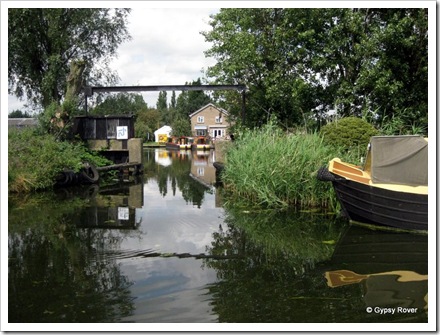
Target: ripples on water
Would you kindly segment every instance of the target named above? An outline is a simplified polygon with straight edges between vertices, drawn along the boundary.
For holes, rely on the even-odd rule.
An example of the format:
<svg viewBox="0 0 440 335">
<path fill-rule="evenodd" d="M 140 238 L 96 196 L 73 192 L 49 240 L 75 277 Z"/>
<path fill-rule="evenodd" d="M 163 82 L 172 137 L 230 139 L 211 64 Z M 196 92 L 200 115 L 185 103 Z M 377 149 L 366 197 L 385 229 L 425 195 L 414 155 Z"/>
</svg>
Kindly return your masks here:
<svg viewBox="0 0 440 335">
<path fill-rule="evenodd" d="M 222 191 L 212 186 L 215 180 L 212 155 L 192 155 L 187 152 L 170 152 L 162 150 L 145 150 L 144 176 L 142 182 L 104 189 L 82 190 L 72 197 L 67 194 L 55 199 L 53 194 L 45 200 L 35 198 L 16 206 L 10 205 L 9 216 L 9 322 L 102 322 L 227 323 L 378 322 L 426 322 L 427 279 L 415 281 L 409 286 L 387 277 L 387 292 L 374 291 L 366 278 L 381 279 L 375 275 L 394 270 L 412 271 L 423 276 L 427 274 L 427 238 L 349 228 L 327 215 L 278 211 L 255 211 L 222 207 Z M 370 299 L 377 294 L 388 298 L 380 304 L 419 307 L 419 313 L 384 316 L 366 312 L 366 295 Z M 348 274 L 339 270 L 349 270 L 361 276 L 359 281 L 331 288 L 325 273 Z M 351 255 L 350 260 L 340 256 Z"/>
</svg>

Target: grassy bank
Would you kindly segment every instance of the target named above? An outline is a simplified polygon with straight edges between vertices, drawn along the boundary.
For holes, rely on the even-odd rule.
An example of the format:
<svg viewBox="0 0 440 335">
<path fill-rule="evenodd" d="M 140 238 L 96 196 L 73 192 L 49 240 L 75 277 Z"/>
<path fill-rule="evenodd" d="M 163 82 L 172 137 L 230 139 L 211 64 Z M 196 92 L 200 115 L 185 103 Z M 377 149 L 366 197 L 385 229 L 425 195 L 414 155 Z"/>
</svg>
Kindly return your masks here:
<svg viewBox="0 0 440 335">
<path fill-rule="evenodd" d="M 330 159 L 337 157 L 355 162 L 357 158 L 347 156 L 353 155 L 324 144 L 321 137 L 317 134 L 286 134 L 272 124 L 268 124 L 261 129 L 253 130 L 247 130 L 241 133 L 233 146 L 226 152 L 226 168 L 223 173 L 222 178 L 225 188 L 229 192 L 231 201 L 244 201 L 260 207 L 268 207 L 275 208 L 291 206 L 310 207 L 325 207 L 336 208 L 337 204 L 334 192 L 330 183 L 319 182 L 316 178 L 317 170 L 322 166 L 327 164 Z"/>
<path fill-rule="evenodd" d="M 43 134 L 36 130 L 32 129 L 26 129 L 22 130 L 9 130 L 8 135 L 8 191 L 14 193 L 23 193 L 51 188 L 54 185 L 57 174 L 64 169 L 70 169 L 76 172 L 79 171 L 85 160 L 97 166 L 105 165 L 110 162 L 102 157 L 89 151 L 80 141 L 79 143 L 57 140 L 53 135 L 47 134 Z"/>
</svg>

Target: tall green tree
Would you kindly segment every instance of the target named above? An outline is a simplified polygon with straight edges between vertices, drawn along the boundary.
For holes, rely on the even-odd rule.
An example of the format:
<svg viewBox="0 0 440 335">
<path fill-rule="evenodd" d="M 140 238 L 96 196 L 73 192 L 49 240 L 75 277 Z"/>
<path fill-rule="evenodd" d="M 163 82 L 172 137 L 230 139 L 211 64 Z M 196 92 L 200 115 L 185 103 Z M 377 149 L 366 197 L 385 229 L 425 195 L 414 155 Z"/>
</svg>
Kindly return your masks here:
<svg viewBox="0 0 440 335">
<path fill-rule="evenodd" d="M 176 95 L 175 91 L 172 91 L 172 94 L 169 108 L 171 109 L 175 109 L 176 107 Z"/>
<path fill-rule="evenodd" d="M 156 104 L 156 109 L 160 112 L 161 116 L 161 120 L 162 124 L 167 125 L 169 125 L 172 121 L 174 117 L 174 110 L 168 108 L 167 97 L 167 92 L 165 91 L 160 91 L 158 97 Z"/>
<path fill-rule="evenodd" d="M 105 100 L 92 109 L 91 108 L 90 114 L 93 115 L 132 115 L 137 116 L 140 112 L 148 109 L 148 105 L 144 100 L 142 94 L 128 93 L 118 93 L 116 94 L 107 96 Z"/>
<path fill-rule="evenodd" d="M 88 84 L 93 85 L 100 83 L 114 83 L 118 76 L 108 68 L 109 61 L 116 53 L 118 46 L 131 38 L 127 29 L 127 18 L 131 9 L 105 8 L 9 8 L 8 13 L 8 92 L 19 98 L 25 98 L 39 106 L 46 107 L 53 102 L 59 103 L 65 95 L 66 85 L 66 78 L 69 72 L 69 65 L 72 60 L 78 59 L 87 63 L 83 75 Z"/>
<path fill-rule="evenodd" d="M 160 93 L 159 91 L 158 99 L 156 104 L 156 108 L 161 112 L 164 112 L 168 110 L 167 97 L 167 92 L 165 91 L 161 91 Z"/>
<path fill-rule="evenodd" d="M 177 118 L 173 120 L 170 124 L 172 129 L 172 135 L 177 136 L 191 136 L 191 126 L 190 119 L 188 118 L 177 117 Z"/>
<path fill-rule="evenodd" d="M 148 140 L 153 141 L 154 139 L 154 131 L 160 128 L 161 118 L 161 114 L 157 109 L 147 108 L 149 109 L 144 109 L 138 112 L 136 119 L 135 126 L 135 133 L 136 137 L 143 138 L 144 140 Z"/>
<path fill-rule="evenodd" d="M 203 91 L 184 91 L 177 97 L 176 108 L 177 112 L 180 117 L 186 118 L 192 113 L 204 106 L 212 101 L 210 97 Z M 187 85 L 197 86 L 201 85 L 201 80 L 199 77 L 198 79 L 189 83 L 184 83 Z"/>
<path fill-rule="evenodd" d="M 312 111 L 319 118 L 323 112 L 336 107 L 343 116 L 370 116 L 374 114 L 379 122 L 391 117 L 403 118 L 407 124 L 427 120 L 427 10 L 422 8 L 372 9 L 345 9 L 259 8 L 255 9 L 241 8 L 226 8 L 211 17 L 212 30 L 203 33 L 205 39 L 213 45 L 205 54 L 217 59 L 217 63 L 206 71 L 207 76 L 213 78 L 213 83 L 230 84 L 245 84 L 249 89 L 247 93 L 247 123 L 256 125 L 273 113 L 286 124 L 301 124 Z M 233 111 L 238 109 L 228 108 Z"/>
<path fill-rule="evenodd" d="M 377 111 L 380 120 L 383 124 L 398 119 L 405 127 L 424 128 L 427 133 L 428 113 L 428 9 L 416 9 L 398 8 L 400 9 L 375 10 L 369 13 L 371 19 L 379 22 L 372 27 L 371 37 L 364 43 L 372 50 L 370 62 L 361 68 L 360 74 L 357 84 L 362 88 L 364 96 L 368 96 L 368 102 L 373 110 Z"/>
</svg>

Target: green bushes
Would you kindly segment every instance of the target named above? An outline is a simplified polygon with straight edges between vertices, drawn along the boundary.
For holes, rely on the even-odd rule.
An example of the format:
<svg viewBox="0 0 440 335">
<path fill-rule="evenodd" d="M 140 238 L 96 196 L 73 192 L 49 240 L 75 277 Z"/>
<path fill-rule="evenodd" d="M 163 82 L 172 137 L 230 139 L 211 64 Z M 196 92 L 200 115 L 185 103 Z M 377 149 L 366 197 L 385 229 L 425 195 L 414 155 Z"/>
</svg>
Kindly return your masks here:
<svg viewBox="0 0 440 335">
<path fill-rule="evenodd" d="M 370 124 L 366 121 L 356 117 L 346 117 L 328 124 L 321 128 L 321 133 L 326 144 L 346 149 L 356 148 L 360 147 L 362 150 L 367 147 L 371 136 L 378 135 L 378 131 Z"/>
<path fill-rule="evenodd" d="M 226 168 L 221 176 L 226 190 L 230 192 L 232 201 L 247 200 L 253 204 L 264 207 L 285 207 L 291 205 L 304 206 L 329 206 L 334 208 L 336 202 L 330 183 L 324 183 L 317 180 L 316 175 L 317 170 L 331 159 L 337 156 L 343 158 L 339 150 L 332 146 L 325 145 L 318 134 L 294 134 L 286 135 L 278 127 L 271 123 L 258 130 L 244 131 L 238 134 L 238 139 L 226 154 Z"/>
<path fill-rule="evenodd" d="M 55 178 L 59 172 L 66 168 L 78 171 L 82 167 L 82 163 L 86 160 L 98 166 L 109 162 L 101 157 L 88 151 L 81 143 L 76 144 L 71 142 L 57 140 L 54 135 L 48 134 L 42 135 L 37 133 L 31 129 L 23 130 L 9 130 L 8 137 L 8 188 L 9 192 L 26 192 L 49 188 L 54 185 Z"/>
</svg>

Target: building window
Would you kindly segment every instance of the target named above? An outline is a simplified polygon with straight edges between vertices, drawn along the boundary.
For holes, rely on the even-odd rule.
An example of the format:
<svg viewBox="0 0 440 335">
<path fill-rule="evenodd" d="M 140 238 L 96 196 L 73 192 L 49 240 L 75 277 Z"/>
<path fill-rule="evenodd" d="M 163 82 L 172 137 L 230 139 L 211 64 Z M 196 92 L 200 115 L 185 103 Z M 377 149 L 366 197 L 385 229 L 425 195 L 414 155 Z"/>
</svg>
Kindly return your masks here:
<svg viewBox="0 0 440 335">
<path fill-rule="evenodd" d="M 204 123 L 204 116 L 198 116 L 197 118 L 197 122 L 200 123 Z"/>
<path fill-rule="evenodd" d="M 199 136 L 206 136 L 206 130 L 204 129 L 197 129 L 196 131 L 196 135 Z"/>
<path fill-rule="evenodd" d="M 220 116 L 216 116 L 215 121 L 217 123 L 222 123 L 222 117 Z"/>
<path fill-rule="evenodd" d="M 219 137 L 223 137 L 224 135 L 224 130 L 222 129 L 214 129 L 213 132 L 213 137 L 215 138 Z"/>
</svg>

